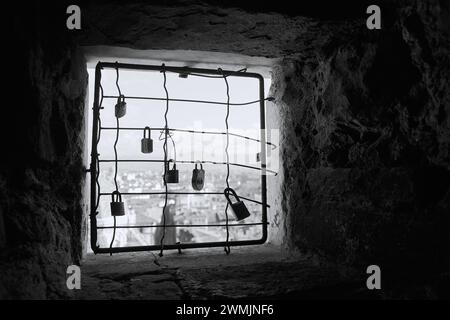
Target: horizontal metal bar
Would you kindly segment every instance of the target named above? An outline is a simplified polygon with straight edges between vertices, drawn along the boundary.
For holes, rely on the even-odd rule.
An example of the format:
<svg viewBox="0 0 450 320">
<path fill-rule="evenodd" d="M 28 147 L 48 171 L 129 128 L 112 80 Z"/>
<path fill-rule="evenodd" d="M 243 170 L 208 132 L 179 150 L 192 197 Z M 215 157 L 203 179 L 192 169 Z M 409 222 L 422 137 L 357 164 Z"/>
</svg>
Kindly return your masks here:
<svg viewBox="0 0 450 320">
<path fill-rule="evenodd" d="M 96 65 L 103 70 L 103 68 L 120 69 L 139 70 L 156 71 L 161 72 L 163 71 L 176 73 L 181 74 L 192 73 L 215 75 L 228 77 L 229 76 L 235 77 L 250 78 L 255 78 L 263 81 L 264 79 L 260 74 L 256 73 L 237 71 L 224 70 L 214 69 L 209 69 L 186 67 L 180 67 L 147 65 L 133 64 L 113 62 L 100 62 Z"/>
<path fill-rule="evenodd" d="M 270 208 L 270 205 L 266 204 L 264 206 L 264 203 L 259 201 L 248 198 L 247 197 L 239 196 L 240 199 L 242 199 L 255 203 L 259 204 L 266 207 L 266 208 Z"/>
<path fill-rule="evenodd" d="M 224 193 L 222 192 L 167 192 L 168 195 L 224 195 Z M 164 195 L 167 193 L 165 192 L 121 192 L 121 195 Z M 240 198 L 257 204 L 264 205 L 262 202 L 256 200 L 241 196 L 238 197 Z M 103 192 L 104 193 L 99 193 L 99 196 L 111 196 L 111 193 L 107 193 Z M 270 209 L 270 205 L 266 204 L 265 206 Z"/>
<path fill-rule="evenodd" d="M 171 228 L 171 227 L 175 228 L 177 227 L 181 228 L 202 227 L 226 227 L 227 225 L 225 224 L 204 224 L 182 225 L 178 225 L 174 224 L 176 225 L 153 225 L 131 226 L 116 226 L 116 229 L 120 229 L 141 228 L 156 228 L 160 227 L 162 228 L 167 227 Z M 242 223 L 240 224 L 229 224 L 228 223 L 228 227 L 249 226 L 263 225 L 263 223 Z M 97 226 L 97 229 L 112 229 L 115 227 L 113 226 Z"/>
<path fill-rule="evenodd" d="M 224 165 L 228 164 L 226 162 L 204 161 L 199 160 L 195 161 L 191 160 L 177 160 L 176 163 L 193 164 L 198 163 L 207 164 L 220 165 Z M 152 159 L 119 159 L 117 162 L 139 162 L 160 163 L 164 163 L 164 160 Z M 264 170 L 262 168 L 251 166 L 233 163 L 229 163 L 229 165 L 234 166 L 242 167 L 260 171 Z M 103 159 L 97 161 L 107 163 L 116 162 L 116 161 L 117 160 L 109 159 Z M 269 169 L 265 169 L 266 172 L 272 173 L 277 176 L 277 172 L 274 171 Z"/>
<path fill-rule="evenodd" d="M 200 74 L 189 72 L 187 72 L 186 75 L 194 76 L 198 77 L 202 77 L 218 79 L 223 79 L 223 77 L 222 75 L 218 76 L 210 75 Z M 247 70 L 247 68 L 242 69 L 235 72 L 246 72 Z"/>
<path fill-rule="evenodd" d="M 230 242 L 221 241 L 223 242 L 214 242 L 192 243 L 184 243 L 168 245 L 164 245 L 164 250 L 181 249 L 204 248 L 218 247 L 229 246 L 234 246 L 257 245 L 264 244 L 267 239 L 264 236 L 262 239 L 254 240 L 228 241 Z M 98 254 L 107 253 L 133 252 L 142 251 L 152 251 L 161 249 L 161 245 L 153 245 L 149 246 L 135 246 L 121 247 L 105 248 L 97 247 L 93 248 L 94 253 Z"/>
<path fill-rule="evenodd" d="M 166 129 L 169 130 L 167 131 L 181 132 L 192 133 L 205 134 L 222 135 L 226 135 L 227 133 L 226 132 L 214 131 L 203 131 L 183 129 L 171 128 Z M 137 131 L 142 131 L 146 128 L 134 127 L 100 127 L 101 130 L 112 130 L 117 131 L 115 130 Z M 233 133 L 228 133 L 228 135 L 237 137 L 261 143 L 261 140 L 254 138 L 253 138 L 246 136 Z M 165 129 L 166 128 L 150 128 L 151 131 L 164 131 Z M 270 142 L 266 142 L 266 144 L 272 146 L 272 150 L 276 149 L 276 145 Z"/>
<path fill-rule="evenodd" d="M 167 194 L 178 195 L 222 195 L 225 193 L 221 192 L 169 192 L 168 191 Z M 160 191 L 162 192 L 122 192 L 119 194 L 124 195 L 162 195 L 166 194 L 164 191 Z M 104 192 L 100 193 L 100 196 L 109 196 L 112 194 L 109 192 Z"/>
<path fill-rule="evenodd" d="M 134 100 L 142 100 L 165 101 L 178 102 L 197 103 L 204 104 L 225 105 L 226 107 L 227 103 L 225 102 L 214 101 L 204 100 L 183 99 L 171 98 L 168 99 L 164 98 L 148 97 L 142 96 L 128 96 L 124 95 L 125 99 Z M 261 101 L 259 100 L 254 100 L 254 101 L 239 103 L 229 103 L 230 106 L 244 106 L 253 104 L 258 103 Z M 103 98 L 106 99 L 118 99 L 119 96 L 113 95 L 104 95 Z M 265 100 L 270 100 L 273 98 L 269 97 L 264 99 Z"/>
</svg>

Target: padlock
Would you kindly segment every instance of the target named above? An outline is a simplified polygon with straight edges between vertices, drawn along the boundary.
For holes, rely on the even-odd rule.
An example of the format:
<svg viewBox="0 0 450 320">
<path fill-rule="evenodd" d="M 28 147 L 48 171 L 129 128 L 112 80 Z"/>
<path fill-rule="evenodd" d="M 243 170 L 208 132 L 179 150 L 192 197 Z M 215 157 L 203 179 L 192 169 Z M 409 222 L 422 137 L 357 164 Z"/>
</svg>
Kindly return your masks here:
<svg viewBox="0 0 450 320">
<path fill-rule="evenodd" d="M 192 181 L 192 185 L 193 189 L 199 191 L 203 189 L 204 185 L 205 171 L 204 172 L 201 162 L 200 165 L 200 169 L 197 169 L 197 164 L 196 162 L 195 167 L 193 170 Z"/>
<path fill-rule="evenodd" d="M 179 173 L 177 169 L 176 170 L 176 165 L 175 161 L 172 169 L 169 168 L 169 163 L 173 160 L 169 160 L 166 165 L 166 169 L 165 182 L 168 183 L 178 183 L 179 181 Z"/>
<path fill-rule="evenodd" d="M 124 95 L 120 95 L 115 106 L 115 117 L 119 118 L 123 117 L 126 113 L 126 104 Z"/>
<path fill-rule="evenodd" d="M 111 215 L 114 216 L 124 216 L 125 214 L 124 203 L 122 202 L 122 198 L 120 192 L 116 191 L 115 191 L 111 193 L 112 198 L 112 202 L 110 203 L 111 211 Z"/>
<path fill-rule="evenodd" d="M 151 138 L 151 131 L 149 127 L 148 126 L 144 128 L 143 138 L 141 140 L 141 149 L 142 153 L 152 153 L 153 151 L 153 141 Z M 148 130 L 148 138 L 146 137 L 146 133 Z"/>
<path fill-rule="evenodd" d="M 224 193 L 225 196 L 232 209 L 233 212 L 237 220 L 238 221 L 242 220 L 250 216 L 250 214 L 244 203 L 243 203 L 232 188 L 225 188 Z M 232 202 L 229 197 L 230 193 L 235 197 L 236 201 L 237 202 L 233 203 Z"/>
</svg>

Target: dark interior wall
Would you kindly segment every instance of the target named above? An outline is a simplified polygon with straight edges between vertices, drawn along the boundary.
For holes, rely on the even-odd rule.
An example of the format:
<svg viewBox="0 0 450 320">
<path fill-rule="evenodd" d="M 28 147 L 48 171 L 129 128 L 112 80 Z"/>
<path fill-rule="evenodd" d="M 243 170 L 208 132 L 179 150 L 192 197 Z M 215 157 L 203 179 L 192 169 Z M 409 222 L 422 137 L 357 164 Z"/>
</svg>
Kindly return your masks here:
<svg viewBox="0 0 450 320">
<path fill-rule="evenodd" d="M 419 2 L 394 10 L 391 16 L 383 21 L 383 30 L 377 33 L 365 32 L 357 34 L 347 42 L 326 48 L 318 59 L 298 60 L 289 58 L 275 73 L 277 87 L 273 91 L 281 111 L 280 125 L 284 134 L 282 157 L 284 180 L 282 185 L 283 205 L 290 243 L 294 247 L 306 251 L 310 250 L 344 264 L 360 267 L 375 264 L 399 271 L 409 271 L 424 275 L 432 271 L 449 267 L 449 242 L 450 166 L 449 149 L 450 134 L 449 121 L 450 102 L 449 9 L 438 2 Z"/>
<path fill-rule="evenodd" d="M 0 200 L 4 223 L 4 239 L 0 252 L 0 298 L 56 298 L 65 296 L 66 269 L 68 265 L 79 263 L 81 256 L 81 229 L 83 217 L 82 196 L 83 165 L 82 160 L 84 144 L 83 135 L 85 99 L 87 80 L 87 75 L 84 58 L 64 32 L 65 18 L 51 3 L 39 6 L 36 2 L 17 8 L 8 26 L 13 29 L 8 33 L 9 58 L 4 60 L 3 70 L 7 70 L 8 82 L 5 94 L 6 107 L 2 116 L 3 147 L 0 171 Z"/>
<path fill-rule="evenodd" d="M 12 63 L 7 66 L 12 78 L 11 92 L 17 92 L 6 113 L 10 127 L 5 133 L 7 155 L 2 158 L 0 174 L 0 200 L 5 232 L 0 241 L 2 248 L 0 255 L 0 297 L 42 298 L 65 296 L 65 272 L 67 265 L 80 262 L 83 210 L 81 202 L 83 179 L 83 122 L 87 77 L 79 45 L 106 45 L 145 49 L 177 49 L 228 52 L 284 59 L 274 69 L 272 91 L 281 132 L 282 168 L 279 179 L 279 210 L 275 213 L 283 241 L 289 248 L 313 252 L 332 260 L 355 266 L 380 263 L 399 268 L 413 262 L 415 266 L 440 269 L 448 260 L 449 193 L 449 64 L 448 3 L 431 1 L 387 1 L 383 13 L 383 31 L 367 31 L 363 11 L 348 10 L 322 6 L 312 11 L 295 11 L 286 6 L 239 8 L 239 4 L 224 4 L 219 1 L 186 1 L 126 4 L 108 1 L 93 3 L 82 2 L 82 31 L 67 31 L 65 27 L 65 6 L 61 4 L 37 2 L 25 8 L 18 8 L 11 23 Z"/>
</svg>

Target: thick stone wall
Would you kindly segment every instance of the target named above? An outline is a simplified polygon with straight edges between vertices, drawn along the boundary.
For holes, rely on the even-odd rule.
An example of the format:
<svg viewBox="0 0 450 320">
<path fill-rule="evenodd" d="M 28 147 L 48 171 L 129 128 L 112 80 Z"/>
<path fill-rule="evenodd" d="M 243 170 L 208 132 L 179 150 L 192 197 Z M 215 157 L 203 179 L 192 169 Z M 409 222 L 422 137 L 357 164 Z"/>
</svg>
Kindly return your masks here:
<svg viewBox="0 0 450 320">
<path fill-rule="evenodd" d="M 85 101 L 87 77 L 83 58 L 79 51 L 79 45 L 106 45 L 144 49 L 217 51 L 284 59 L 274 68 L 272 94 L 276 100 L 268 109 L 270 127 L 280 127 L 282 168 L 278 177 L 271 182 L 273 198 L 271 213 L 273 240 L 295 250 L 310 252 L 348 266 L 379 264 L 394 268 L 411 266 L 440 271 L 448 262 L 449 190 L 449 60 L 449 6 L 441 1 L 388 1 L 383 11 L 383 30 L 367 31 L 363 18 L 342 19 L 344 13 L 323 7 L 319 16 L 300 11 L 273 12 L 274 8 L 241 8 L 236 4 L 227 7 L 219 1 L 192 2 L 179 0 L 170 5 L 163 1 L 158 4 L 82 3 L 82 31 L 65 30 L 65 5 L 37 3 L 26 8 L 16 8 L 21 15 L 12 17 L 10 64 L 6 66 L 11 73 L 11 91 L 16 93 L 5 111 L 5 120 L 12 126 L 4 132 L 6 156 L 1 159 L 0 176 L 0 273 L 0 297 L 41 298 L 63 297 L 68 294 L 64 289 L 66 266 L 80 261 L 83 218 L 82 191 L 85 175 L 83 166 Z"/>
<path fill-rule="evenodd" d="M 4 222 L 5 238 L 0 251 L 0 298 L 17 298 L 34 299 L 63 297 L 69 293 L 64 291 L 67 265 L 79 263 L 81 256 L 81 230 L 84 223 L 82 200 L 82 184 L 85 176 L 82 159 L 84 148 L 84 115 L 87 74 L 83 55 L 58 27 L 66 19 L 50 19 L 57 16 L 51 6 L 39 6 L 31 4 L 26 10 L 16 8 L 21 16 L 15 16 L 11 25 L 13 29 L 10 35 L 10 58 L 4 67 L 10 72 L 7 103 L 2 115 L 5 141 L 0 170 L 0 200 Z"/>
<path fill-rule="evenodd" d="M 336 46 L 317 59 L 307 61 L 288 59 L 275 71 L 273 92 L 281 112 L 283 177 L 281 206 L 288 240 L 291 247 L 314 252 L 345 264 L 362 267 L 371 264 L 379 264 L 390 268 L 425 273 L 430 270 L 448 268 L 450 235 L 447 231 L 449 225 L 450 183 L 449 138 L 450 90 L 448 9 L 431 2 L 421 3 L 397 10 L 391 23 L 377 35 L 363 34 Z"/>
</svg>

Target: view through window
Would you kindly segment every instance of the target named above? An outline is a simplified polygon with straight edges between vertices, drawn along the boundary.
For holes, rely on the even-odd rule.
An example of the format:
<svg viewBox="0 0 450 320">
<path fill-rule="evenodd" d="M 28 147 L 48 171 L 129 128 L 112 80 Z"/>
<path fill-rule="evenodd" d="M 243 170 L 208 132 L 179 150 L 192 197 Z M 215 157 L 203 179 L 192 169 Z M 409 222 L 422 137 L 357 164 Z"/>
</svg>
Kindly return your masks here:
<svg viewBox="0 0 450 320">
<path fill-rule="evenodd" d="M 129 162 L 119 162 L 117 180 L 125 207 L 126 215 L 117 218 L 117 226 L 127 226 L 116 231 L 113 247 L 138 246 L 159 244 L 162 230 L 156 226 L 162 224 L 162 209 L 164 204 L 163 163 L 143 162 L 139 160 L 164 159 L 163 144 L 164 133 L 159 130 L 150 130 L 153 141 L 153 153 L 147 154 L 141 153 L 141 141 L 144 131 L 136 130 L 121 130 L 117 146 L 119 160 L 134 160 Z M 165 244 L 226 241 L 226 230 L 224 226 L 194 227 L 170 227 L 170 225 L 211 225 L 224 224 L 226 200 L 223 194 L 226 176 L 226 165 L 202 164 L 205 174 L 205 182 L 202 193 L 223 193 L 219 194 L 185 194 L 169 195 L 166 216 Z M 127 103 L 126 115 L 120 119 L 120 128 L 163 128 L 166 101 L 134 99 L 126 97 L 165 97 L 162 72 L 126 70 L 120 69 L 119 85 Z M 179 172 L 179 184 L 167 184 L 170 192 L 195 192 L 191 185 L 192 172 L 195 166 L 182 161 L 207 161 L 226 162 L 226 136 L 222 134 L 204 134 L 170 131 L 173 141 L 168 141 L 168 159 L 173 159 Z M 170 101 L 168 116 L 168 127 L 187 130 L 225 132 L 226 105 L 179 102 Z M 223 78 L 210 78 L 191 76 L 185 79 L 174 73 L 167 73 L 166 85 L 170 99 L 188 99 L 227 102 L 226 84 Z M 101 192 L 97 218 L 97 244 L 101 247 L 109 247 L 112 237 L 113 218 L 110 211 L 111 194 L 114 190 L 114 162 L 101 162 L 99 180 Z M 260 107 L 258 103 L 241 106 L 230 106 L 229 123 L 229 132 L 259 139 L 260 133 Z M 100 114 L 102 130 L 98 146 L 99 160 L 114 160 L 114 143 L 116 137 L 114 107 L 117 101 L 113 98 L 104 98 Z M 231 165 L 229 183 L 239 196 L 261 201 L 261 171 Z M 229 136 L 229 162 L 258 167 L 257 155 L 261 148 L 260 143 L 234 136 Z M 230 103 L 241 103 L 259 100 L 259 84 L 256 78 L 228 77 Z M 261 238 L 261 225 L 229 227 L 231 241 Z M 115 69 L 104 69 L 102 73 L 103 96 L 118 96 Z M 88 69 L 90 86 L 89 91 L 89 155 L 91 151 L 92 119 L 92 108 L 94 96 L 95 69 Z M 245 201 L 251 215 L 244 223 L 261 223 L 261 204 Z M 265 79 L 265 97 L 270 87 L 270 79 Z M 228 214 L 230 224 L 236 222 L 230 208 Z M 163 193 L 159 194 L 143 194 L 139 193 Z"/>
</svg>

